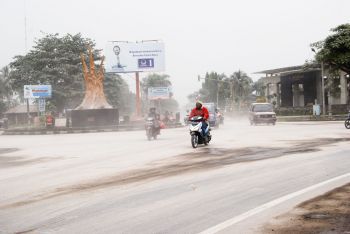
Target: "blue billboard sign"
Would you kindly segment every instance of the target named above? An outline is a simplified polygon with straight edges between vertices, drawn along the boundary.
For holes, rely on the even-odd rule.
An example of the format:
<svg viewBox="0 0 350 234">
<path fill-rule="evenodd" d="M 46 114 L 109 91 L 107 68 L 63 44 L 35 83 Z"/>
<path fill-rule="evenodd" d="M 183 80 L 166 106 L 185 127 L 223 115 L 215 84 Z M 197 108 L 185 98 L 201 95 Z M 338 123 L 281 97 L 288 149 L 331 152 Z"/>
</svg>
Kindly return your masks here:
<svg viewBox="0 0 350 234">
<path fill-rule="evenodd" d="M 52 94 L 52 89 L 51 85 L 24 85 L 24 98 L 28 99 L 47 98 L 51 98 Z"/>
<path fill-rule="evenodd" d="M 138 59 L 138 68 L 154 68 L 154 59 L 152 58 L 146 58 L 142 59 Z"/>
</svg>

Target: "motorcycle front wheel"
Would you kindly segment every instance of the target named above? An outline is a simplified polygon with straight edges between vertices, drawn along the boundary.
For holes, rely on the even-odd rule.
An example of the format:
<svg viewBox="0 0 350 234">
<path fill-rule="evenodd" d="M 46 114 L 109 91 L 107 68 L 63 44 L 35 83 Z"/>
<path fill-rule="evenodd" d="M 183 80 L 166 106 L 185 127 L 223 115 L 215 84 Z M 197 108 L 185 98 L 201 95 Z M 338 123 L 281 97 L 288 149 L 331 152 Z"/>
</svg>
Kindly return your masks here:
<svg viewBox="0 0 350 234">
<path fill-rule="evenodd" d="M 198 146 L 198 136 L 196 135 L 192 135 L 191 138 L 191 143 L 193 148 L 197 148 Z"/>
<path fill-rule="evenodd" d="M 350 129 L 350 120 L 348 119 L 349 120 L 345 120 L 345 128 Z"/>
<path fill-rule="evenodd" d="M 149 129 L 147 131 L 147 138 L 150 142 L 152 138 L 152 131 L 153 130 Z"/>
</svg>

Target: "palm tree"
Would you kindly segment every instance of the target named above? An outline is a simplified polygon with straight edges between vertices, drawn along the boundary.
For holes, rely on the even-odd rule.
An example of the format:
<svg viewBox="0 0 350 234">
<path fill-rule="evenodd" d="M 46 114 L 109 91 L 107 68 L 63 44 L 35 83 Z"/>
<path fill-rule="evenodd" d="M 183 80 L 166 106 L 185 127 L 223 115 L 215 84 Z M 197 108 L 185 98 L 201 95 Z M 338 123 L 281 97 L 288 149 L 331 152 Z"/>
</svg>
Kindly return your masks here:
<svg viewBox="0 0 350 234">
<path fill-rule="evenodd" d="M 253 82 L 252 80 L 246 73 L 239 70 L 239 71 L 233 73 L 229 78 L 232 83 L 232 99 L 237 103 L 240 109 L 242 102 L 243 100 L 243 102 L 248 100 L 249 96 L 252 92 L 252 88 Z"/>
<path fill-rule="evenodd" d="M 0 70 L 0 97 L 4 98 L 8 98 L 11 97 L 13 92 L 9 77 L 9 68 L 6 66 Z"/>
<path fill-rule="evenodd" d="M 148 93 L 148 88 L 153 87 L 168 87 L 172 85 L 171 81 L 169 80 L 170 76 L 165 74 L 155 74 L 155 73 L 147 76 L 142 80 L 141 85 L 143 92 L 143 93 L 147 95 Z"/>
<path fill-rule="evenodd" d="M 6 66 L 0 70 L 0 112 L 2 112 L 6 110 L 11 104 L 11 98 L 13 94 L 13 92 L 9 77 L 9 68 Z"/>
</svg>

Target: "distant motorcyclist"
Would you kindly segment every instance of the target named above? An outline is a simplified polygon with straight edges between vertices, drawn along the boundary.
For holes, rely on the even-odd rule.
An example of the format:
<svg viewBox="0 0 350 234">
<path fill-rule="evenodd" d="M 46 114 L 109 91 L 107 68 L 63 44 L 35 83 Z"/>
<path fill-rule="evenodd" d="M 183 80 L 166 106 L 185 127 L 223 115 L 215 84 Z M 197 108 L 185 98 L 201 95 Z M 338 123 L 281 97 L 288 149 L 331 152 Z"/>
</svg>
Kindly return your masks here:
<svg viewBox="0 0 350 234">
<path fill-rule="evenodd" d="M 152 117 L 152 118 L 156 119 L 157 113 L 156 112 L 156 108 L 155 107 L 151 107 L 149 110 L 148 117 Z"/>
<path fill-rule="evenodd" d="M 153 118 L 154 120 L 154 126 L 157 130 L 159 135 L 160 133 L 160 115 L 156 113 L 156 109 L 155 107 L 151 107 L 149 110 L 148 117 Z"/>
<path fill-rule="evenodd" d="M 189 116 L 189 121 L 192 117 L 197 116 L 202 116 L 204 121 L 203 120 L 202 127 L 202 132 L 204 133 L 208 125 L 207 121 L 209 117 L 209 112 L 207 108 L 203 106 L 203 104 L 199 101 L 196 102 L 196 106 L 195 108 L 191 110 L 191 112 Z"/>
</svg>

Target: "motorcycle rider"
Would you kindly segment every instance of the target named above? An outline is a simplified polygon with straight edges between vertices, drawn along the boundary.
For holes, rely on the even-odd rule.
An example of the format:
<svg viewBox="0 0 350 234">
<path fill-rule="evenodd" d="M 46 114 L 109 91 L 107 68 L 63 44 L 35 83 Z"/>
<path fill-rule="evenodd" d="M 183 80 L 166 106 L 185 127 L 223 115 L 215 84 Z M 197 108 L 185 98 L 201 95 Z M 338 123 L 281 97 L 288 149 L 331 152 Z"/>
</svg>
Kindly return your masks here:
<svg viewBox="0 0 350 234">
<path fill-rule="evenodd" d="M 202 128 L 202 132 L 204 137 L 207 138 L 207 136 L 204 136 L 205 130 L 206 129 L 208 125 L 207 121 L 209 117 L 209 112 L 207 108 L 203 106 L 202 102 L 198 101 L 196 102 L 196 106 L 195 108 L 191 110 L 191 112 L 189 116 L 189 121 L 192 117 L 197 116 L 201 116 L 203 117 Z"/>
<path fill-rule="evenodd" d="M 151 107 L 149 110 L 148 117 L 150 117 L 154 119 L 154 126 L 158 133 L 159 135 L 160 133 L 160 118 L 159 114 L 156 113 L 156 109 L 155 107 Z"/>
</svg>

